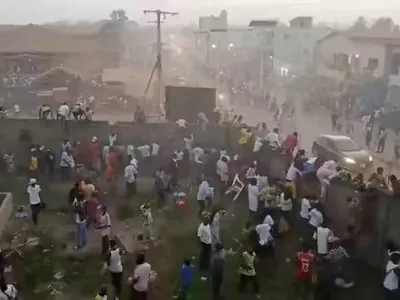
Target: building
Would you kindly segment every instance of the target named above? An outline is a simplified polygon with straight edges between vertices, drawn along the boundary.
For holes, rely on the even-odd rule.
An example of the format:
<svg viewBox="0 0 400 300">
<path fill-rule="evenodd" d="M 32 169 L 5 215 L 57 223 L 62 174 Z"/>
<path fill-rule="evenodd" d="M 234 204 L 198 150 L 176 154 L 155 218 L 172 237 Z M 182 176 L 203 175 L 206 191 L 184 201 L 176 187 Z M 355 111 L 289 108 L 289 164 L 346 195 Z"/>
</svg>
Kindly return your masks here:
<svg viewBox="0 0 400 300">
<path fill-rule="evenodd" d="M 202 17 L 199 18 L 199 30 L 202 31 L 222 30 L 226 30 L 228 28 L 227 13 L 224 9 L 218 17 L 214 16 L 214 15 Z"/>
<path fill-rule="evenodd" d="M 273 43 L 274 63 L 275 68 L 278 72 L 281 67 L 287 69 L 295 73 L 304 74 L 312 70 L 314 66 L 314 54 L 317 43 L 321 38 L 333 31 L 329 28 L 323 27 L 312 27 L 312 17 L 297 17 L 290 21 L 290 27 L 278 26 L 274 31 Z"/>
<path fill-rule="evenodd" d="M 301 28 L 305 29 L 312 28 L 313 24 L 313 18 L 311 17 L 302 17 L 300 16 L 295 18 L 290 21 L 290 27 L 293 28 Z"/>
<path fill-rule="evenodd" d="M 14 69 L 15 65 L 22 66 L 26 65 L 28 71 L 33 65 L 42 71 L 61 65 L 80 72 L 82 74 L 87 74 L 100 73 L 103 68 L 117 68 L 125 58 L 129 52 L 128 48 L 132 46 L 127 41 L 133 40 L 130 37 L 131 32 L 126 31 L 122 25 L 112 21 L 108 21 L 101 26 L 92 31 L 78 32 L 70 32 L 49 27 L 30 24 L 25 26 L 17 26 L 6 29 L 0 31 L 0 72 L 6 72 Z"/>
<path fill-rule="evenodd" d="M 376 78 L 399 74 L 400 58 L 400 37 L 378 37 L 367 34 L 360 35 L 352 31 L 345 31 L 343 32 L 334 32 L 319 41 L 315 58 L 315 71 L 317 75 L 323 76 L 341 82 L 350 77 L 356 78 L 362 75 L 369 74 Z"/>
</svg>

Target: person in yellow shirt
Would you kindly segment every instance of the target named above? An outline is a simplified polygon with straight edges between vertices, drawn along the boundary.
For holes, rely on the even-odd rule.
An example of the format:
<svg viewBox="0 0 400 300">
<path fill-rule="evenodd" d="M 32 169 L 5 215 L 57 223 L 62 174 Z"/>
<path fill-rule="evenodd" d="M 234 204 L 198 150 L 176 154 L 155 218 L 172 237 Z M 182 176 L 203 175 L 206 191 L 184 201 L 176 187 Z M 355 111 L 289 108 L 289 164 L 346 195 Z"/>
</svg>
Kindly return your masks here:
<svg viewBox="0 0 400 300">
<path fill-rule="evenodd" d="M 34 178 L 37 179 L 39 174 L 39 157 L 35 148 L 34 148 L 32 149 L 31 150 L 31 157 L 30 155 L 28 170 L 29 168 L 29 174 L 30 178 Z"/>
<path fill-rule="evenodd" d="M 242 128 L 240 132 L 239 144 L 242 145 L 247 145 L 249 142 L 252 136 L 252 133 L 250 129 L 248 128 Z"/>
<path fill-rule="evenodd" d="M 240 132 L 239 144 L 241 147 L 243 152 L 242 153 L 243 157 L 249 157 L 249 153 L 250 153 L 252 149 L 251 145 L 252 139 L 253 134 L 252 133 L 251 128 L 242 128 Z"/>
</svg>

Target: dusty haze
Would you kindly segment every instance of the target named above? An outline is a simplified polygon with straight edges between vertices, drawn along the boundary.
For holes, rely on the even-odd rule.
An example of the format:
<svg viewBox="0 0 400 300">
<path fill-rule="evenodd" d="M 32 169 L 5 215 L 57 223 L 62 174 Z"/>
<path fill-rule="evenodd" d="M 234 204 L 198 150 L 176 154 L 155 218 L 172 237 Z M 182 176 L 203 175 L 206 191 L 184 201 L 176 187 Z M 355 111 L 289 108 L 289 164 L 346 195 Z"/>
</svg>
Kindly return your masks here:
<svg viewBox="0 0 400 300">
<path fill-rule="evenodd" d="M 391 17 L 396 22 L 400 22 L 400 3 L 395 0 L 355 0 L 351 1 L 343 0 L 330 1 L 326 0 L 270 0 L 266 1 L 258 0 L 205 0 L 201 1 L 187 0 L 150 0 L 146 1 L 130 0 L 87 0 L 83 1 L 73 0 L 56 1 L 52 0 L 37 0 L 33 1 L 19 0 L 1 0 L 0 5 L 0 19 L 2 24 L 18 24 L 52 22 L 59 20 L 87 20 L 92 21 L 107 18 L 111 10 L 118 8 L 125 9 L 129 17 L 136 20 L 140 23 L 144 23 L 148 20 L 143 15 L 142 10 L 158 8 L 181 12 L 180 16 L 175 18 L 167 23 L 187 23 L 191 21 L 197 22 L 198 15 L 218 14 L 221 9 L 227 9 L 230 23 L 244 24 L 253 18 L 278 18 L 285 21 L 295 16 L 302 15 L 312 15 L 319 21 L 343 23 L 349 23 L 361 15 L 371 19 L 381 16 Z"/>
</svg>

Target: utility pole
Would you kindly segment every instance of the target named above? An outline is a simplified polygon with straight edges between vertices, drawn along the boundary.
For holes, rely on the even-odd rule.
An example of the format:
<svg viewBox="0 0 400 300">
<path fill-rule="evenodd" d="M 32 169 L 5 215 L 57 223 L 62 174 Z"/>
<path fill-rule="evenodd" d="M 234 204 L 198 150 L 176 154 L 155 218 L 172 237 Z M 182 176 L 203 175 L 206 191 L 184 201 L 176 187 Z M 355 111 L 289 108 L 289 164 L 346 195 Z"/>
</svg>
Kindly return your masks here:
<svg viewBox="0 0 400 300">
<path fill-rule="evenodd" d="M 164 108 L 163 93 L 164 95 L 163 87 L 162 64 L 162 50 L 161 27 L 162 22 L 161 17 L 165 20 L 168 15 L 174 16 L 179 13 L 174 12 L 170 12 L 158 10 L 144 10 L 144 14 L 156 14 L 156 21 L 151 21 L 156 23 L 157 33 L 157 56 L 155 64 L 152 72 L 150 76 L 149 81 L 145 93 L 145 98 L 151 83 L 153 75 L 155 70 L 157 70 L 157 99 L 159 103 L 161 112 L 164 113 Z"/>
</svg>

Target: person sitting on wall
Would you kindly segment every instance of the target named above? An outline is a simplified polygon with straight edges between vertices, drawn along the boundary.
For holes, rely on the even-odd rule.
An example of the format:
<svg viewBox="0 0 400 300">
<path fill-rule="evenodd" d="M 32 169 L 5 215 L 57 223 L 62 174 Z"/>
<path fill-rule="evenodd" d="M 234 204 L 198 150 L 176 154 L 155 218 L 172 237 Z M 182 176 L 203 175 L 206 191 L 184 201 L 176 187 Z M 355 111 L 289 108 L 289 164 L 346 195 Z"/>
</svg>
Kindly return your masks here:
<svg viewBox="0 0 400 300">
<path fill-rule="evenodd" d="M 79 102 L 74 105 L 74 106 L 71 110 L 71 112 L 75 120 L 79 120 L 84 118 L 85 116 L 85 112 L 82 108 L 80 103 Z"/>
<path fill-rule="evenodd" d="M 39 119 L 53 119 L 53 113 L 49 105 L 47 104 L 42 104 L 39 108 Z"/>
<path fill-rule="evenodd" d="M 92 116 L 93 118 L 94 113 L 92 109 L 88 107 L 86 107 L 84 111 L 84 119 L 87 121 L 92 121 Z"/>
</svg>

